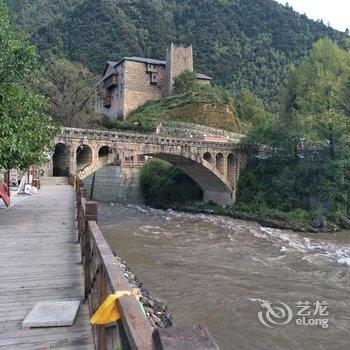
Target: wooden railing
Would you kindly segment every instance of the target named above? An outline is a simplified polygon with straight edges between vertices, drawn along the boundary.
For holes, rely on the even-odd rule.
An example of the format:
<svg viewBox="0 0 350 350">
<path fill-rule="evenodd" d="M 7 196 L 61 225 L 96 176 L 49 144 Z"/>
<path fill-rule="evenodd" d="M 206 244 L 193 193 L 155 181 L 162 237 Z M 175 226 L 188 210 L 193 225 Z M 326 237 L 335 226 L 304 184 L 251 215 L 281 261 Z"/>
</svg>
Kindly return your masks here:
<svg viewBox="0 0 350 350">
<path fill-rule="evenodd" d="M 110 89 L 118 86 L 118 76 L 117 74 L 113 74 L 109 76 L 104 80 L 104 88 L 106 89 Z"/>
<path fill-rule="evenodd" d="M 110 108 L 111 106 L 111 101 L 112 99 L 111 94 L 109 91 L 107 92 L 103 95 L 103 106 L 107 108 Z"/>
<path fill-rule="evenodd" d="M 117 300 L 117 305 L 121 315 L 121 320 L 116 323 L 105 326 L 93 325 L 95 348 L 99 350 L 126 349 L 154 350 L 191 349 L 219 349 L 205 327 L 201 326 L 187 327 L 172 327 L 165 329 L 152 328 L 139 303 L 134 296 L 125 295 Z M 85 298 L 89 303 L 91 315 L 95 312 L 108 295 L 118 291 L 131 290 L 131 286 L 124 275 L 119 263 L 112 252 L 97 224 L 97 203 L 86 201 L 85 196 L 86 192 L 81 183 L 75 176 L 70 179 L 76 187 L 78 234 L 81 245 L 82 259 L 84 269 L 85 289 Z"/>
</svg>

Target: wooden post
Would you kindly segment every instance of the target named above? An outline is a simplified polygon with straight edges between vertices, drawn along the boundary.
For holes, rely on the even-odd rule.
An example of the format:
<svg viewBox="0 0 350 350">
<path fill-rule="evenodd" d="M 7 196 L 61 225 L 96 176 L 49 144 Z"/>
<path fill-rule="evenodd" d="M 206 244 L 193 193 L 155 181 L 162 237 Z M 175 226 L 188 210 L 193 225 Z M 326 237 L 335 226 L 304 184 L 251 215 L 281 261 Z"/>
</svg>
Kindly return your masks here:
<svg viewBox="0 0 350 350">
<path fill-rule="evenodd" d="M 86 219 L 85 217 L 86 227 L 87 227 L 88 220 L 89 221 L 96 221 L 97 223 L 97 203 L 95 202 L 86 202 L 85 211 Z"/>
<path fill-rule="evenodd" d="M 88 227 L 88 221 L 97 221 L 97 203 L 89 202 L 85 202 L 85 211 L 81 210 L 84 212 L 84 217 L 82 227 L 81 241 L 82 249 L 82 260 L 84 268 L 85 282 L 85 299 L 88 299 L 89 290 L 91 283 L 91 253 L 92 249 L 91 244 L 91 239 Z"/>
<path fill-rule="evenodd" d="M 85 198 L 86 194 L 86 190 L 84 188 L 80 187 L 78 188 L 77 189 L 77 205 L 76 203 L 77 216 L 78 226 L 79 224 L 79 215 L 81 215 L 80 210 L 81 212 L 81 202 L 82 198 Z"/>
<path fill-rule="evenodd" d="M 10 171 L 7 171 L 4 176 L 4 182 L 7 186 L 7 193 L 10 198 Z"/>
<path fill-rule="evenodd" d="M 93 200 L 93 196 L 94 190 L 95 181 L 96 171 L 95 173 L 94 171 L 93 176 L 91 187 L 90 196 L 90 200 Z"/>
<path fill-rule="evenodd" d="M 103 303 L 107 296 L 107 291 L 106 278 L 104 272 L 104 271 L 101 267 L 98 275 L 98 279 L 99 299 L 99 306 Z M 101 350 L 107 350 L 106 334 L 106 330 L 104 325 L 100 325 L 99 327 L 98 325 L 98 349 Z"/>
<path fill-rule="evenodd" d="M 91 245 L 91 241 L 89 233 L 90 232 L 86 232 L 82 237 L 82 252 L 83 250 L 82 258 L 84 274 L 84 294 L 85 300 L 88 300 L 88 297 L 91 284 L 91 253 L 92 249 Z"/>
</svg>

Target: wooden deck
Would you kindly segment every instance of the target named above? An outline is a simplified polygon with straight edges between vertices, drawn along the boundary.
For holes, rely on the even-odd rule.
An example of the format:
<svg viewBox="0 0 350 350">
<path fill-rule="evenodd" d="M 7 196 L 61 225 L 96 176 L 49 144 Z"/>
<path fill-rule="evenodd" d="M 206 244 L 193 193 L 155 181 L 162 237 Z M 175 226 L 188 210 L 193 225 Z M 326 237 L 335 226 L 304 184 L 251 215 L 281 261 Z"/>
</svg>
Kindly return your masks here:
<svg viewBox="0 0 350 350">
<path fill-rule="evenodd" d="M 70 186 L 64 186 L 46 185 L 38 193 L 14 207 L 0 214 L 0 349 L 31 349 L 94 349 L 92 330 L 89 320 L 89 308 L 87 304 L 81 304 L 75 324 L 71 327 L 46 328 L 26 330 L 22 330 L 21 323 L 36 302 L 41 301 L 76 299 L 83 299 L 84 291 L 83 269 L 81 264 L 80 251 L 80 246 L 77 242 L 77 233 L 75 229 L 74 214 L 74 192 Z"/>
</svg>

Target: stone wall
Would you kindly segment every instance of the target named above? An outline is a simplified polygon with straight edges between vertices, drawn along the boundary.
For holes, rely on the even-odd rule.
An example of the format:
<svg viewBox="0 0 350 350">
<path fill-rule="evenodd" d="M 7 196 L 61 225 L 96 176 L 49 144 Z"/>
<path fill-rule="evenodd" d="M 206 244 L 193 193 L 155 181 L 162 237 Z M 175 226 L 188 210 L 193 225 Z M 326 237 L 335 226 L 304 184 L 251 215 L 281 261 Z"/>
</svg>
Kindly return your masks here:
<svg viewBox="0 0 350 350">
<path fill-rule="evenodd" d="M 124 118 L 132 111 L 149 100 L 158 100 L 162 97 L 164 89 L 164 83 L 151 85 L 151 73 L 146 72 L 146 63 L 142 62 L 129 61 L 125 61 L 125 70 L 124 74 L 126 78 L 125 81 L 124 113 Z M 159 81 L 163 81 L 165 72 L 164 66 L 158 65 L 156 66 L 157 78 Z"/>
<path fill-rule="evenodd" d="M 140 167 L 127 167 L 115 166 L 105 166 L 97 171 L 96 170 L 93 194 L 92 200 L 100 202 L 109 203 L 134 204 L 143 204 L 144 200 L 140 188 L 140 182 L 139 177 L 140 171 Z M 87 198 L 90 199 L 92 182 L 93 182 L 93 173 L 84 180 L 84 186 L 87 190 Z"/>
<path fill-rule="evenodd" d="M 196 78 L 198 79 L 196 80 L 198 84 L 203 85 L 211 85 L 211 80 L 200 79 Z"/>
<path fill-rule="evenodd" d="M 180 137 L 193 138 L 205 135 L 210 136 L 221 136 L 228 137 L 231 141 L 235 142 L 239 142 L 245 135 L 226 131 L 224 130 L 197 124 L 180 122 L 170 121 L 165 121 L 158 125 L 157 130 L 157 134 L 162 135 L 174 137 Z"/>
<path fill-rule="evenodd" d="M 174 79 L 184 70 L 188 70 L 193 71 L 193 53 L 192 46 L 186 47 L 179 45 L 171 44 L 170 48 L 166 51 L 166 94 L 171 96 Z"/>
</svg>

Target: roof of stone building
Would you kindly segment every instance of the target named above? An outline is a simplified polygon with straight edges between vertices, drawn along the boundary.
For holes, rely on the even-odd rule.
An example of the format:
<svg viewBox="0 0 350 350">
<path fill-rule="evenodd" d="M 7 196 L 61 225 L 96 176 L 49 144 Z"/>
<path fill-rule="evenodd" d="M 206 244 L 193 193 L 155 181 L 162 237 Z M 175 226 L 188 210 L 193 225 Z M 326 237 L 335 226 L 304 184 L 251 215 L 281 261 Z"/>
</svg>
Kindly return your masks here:
<svg viewBox="0 0 350 350">
<path fill-rule="evenodd" d="M 166 61 L 160 60 L 155 59 L 147 58 L 133 56 L 131 57 L 126 57 L 122 60 L 128 60 L 132 61 L 148 63 L 149 64 L 162 65 L 166 65 Z M 118 63 L 119 65 L 119 62 Z"/>
<path fill-rule="evenodd" d="M 103 76 L 104 76 L 109 66 L 115 67 L 117 66 L 125 60 L 126 60 L 145 63 L 157 65 L 166 65 L 166 61 L 148 58 L 132 56 L 130 57 L 125 57 L 122 59 L 116 62 L 114 61 L 107 61 L 107 63 L 102 75 Z"/>
<path fill-rule="evenodd" d="M 200 73 L 196 74 L 197 79 L 206 80 L 212 80 L 212 78 L 204 74 Z"/>
<path fill-rule="evenodd" d="M 104 70 L 102 74 L 102 76 L 104 76 L 109 66 L 115 67 L 117 64 L 117 62 L 111 61 L 107 61 L 107 63 Z"/>
<path fill-rule="evenodd" d="M 102 75 L 103 76 L 104 76 L 109 65 L 110 66 L 115 67 L 125 60 L 126 60 L 145 63 L 149 64 L 160 65 L 166 65 L 166 61 L 155 59 L 140 57 L 134 56 L 130 56 L 132 57 L 125 57 L 117 62 L 113 61 L 107 61 L 107 64 Z M 204 74 L 200 73 L 196 74 L 197 79 L 204 80 L 212 80 L 212 78 Z"/>
</svg>

